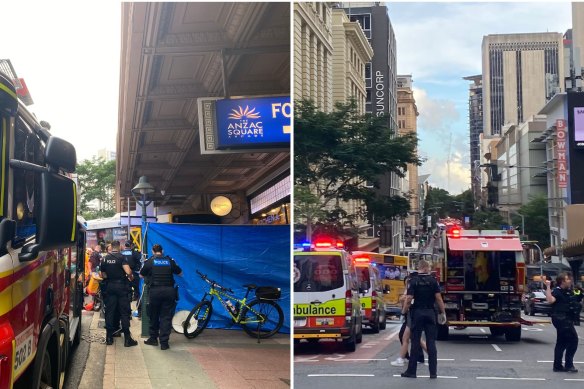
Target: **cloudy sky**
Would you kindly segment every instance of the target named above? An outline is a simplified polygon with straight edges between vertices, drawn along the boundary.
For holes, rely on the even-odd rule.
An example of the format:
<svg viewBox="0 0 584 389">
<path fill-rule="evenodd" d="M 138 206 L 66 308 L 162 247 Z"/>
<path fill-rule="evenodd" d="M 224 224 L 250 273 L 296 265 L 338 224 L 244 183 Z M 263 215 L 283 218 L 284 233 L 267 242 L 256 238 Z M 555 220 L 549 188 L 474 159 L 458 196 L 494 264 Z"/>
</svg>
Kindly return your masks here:
<svg viewBox="0 0 584 389">
<path fill-rule="evenodd" d="M 430 182 L 453 193 L 459 193 L 470 188 L 470 163 L 468 117 L 468 82 L 461 77 L 481 74 L 481 45 L 483 36 L 490 34 L 540 32 L 564 32 L 571 27 L 571 4 L 567 2 L 546 3 L 396 3 L 390 2 L 388 6 L 390 18 L 396 34 L 398 70 L 399 74 L 413 74 L 415 96 L 420 114 L 418 118 L 418 132 L 421 154 L 427 161 L 420 169 L 420 174 L 431 174 Z M 449 144 L 450 148 L 450 181 L 447 166 Z"/>
<path fill-rule="evenodd" d="M 413 75 L 417 103 L 420 113 L 418 124 L 421 154 L 429 160 L 419 171 L 431 174 L 431 183 L 457 193 L 470 187 L 467 111 L 468 84 L 462 77 L 481 73 L 481 38 L 487 34 L 549 31 L 562 32 L 571 27 L 571 3 L 402 3 L 388 2 L 388 8 L 397 38 L 398 72 Z M 3 18 L 2 29 L 4 38 L 0 46 L 0 58 L 10 58 L 18 74 L 25 79 L 35 102 L 31 109 L 39 119 L 51 122 L 53 134 L 71 140 L 76 147 L 79 159 L 89 158 L 102 148 L 115 150 L 118 112 L 120 32 L 121 5 L 116 2 L 90 2 L 52 1 L 48 2 L 12 1 L 7 13 L 14 17 Z M 450 159 L 450 181 L 446 170 L 450 139 L 452 137 Z M 10 30 L 15 32 L 14 38 L 7 39 L 6 35 Z"/>
<path fill-rule="evenodd" d="M 102 148 L 115 149 L 118 111 L 121 4 L 116 2 L 13 1 L 2 7 L 2 17 L 2 40 L 0 44 L 0 59 L 10 59 L 19 77 L 24 78 L 35 103 L 30 108 L 40 120 L 47 120 L 51 125 L 53 134 L 71 141 L 76 147 L 79 159 L 89 158 Z"/>
</svg>

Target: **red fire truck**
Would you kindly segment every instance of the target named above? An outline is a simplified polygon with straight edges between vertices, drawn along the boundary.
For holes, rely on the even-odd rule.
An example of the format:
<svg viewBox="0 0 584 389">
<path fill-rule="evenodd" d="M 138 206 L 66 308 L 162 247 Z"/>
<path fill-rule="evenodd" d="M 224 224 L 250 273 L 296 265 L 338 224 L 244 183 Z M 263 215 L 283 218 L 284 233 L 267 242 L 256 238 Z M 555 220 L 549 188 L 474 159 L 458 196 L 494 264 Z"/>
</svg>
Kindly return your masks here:
<svg viewBox="0 0 584 389">
<path fill-rule="evenodd" d="M 465 230 L 456 225 L 447 229 L 442 235 L 439 251 L 441 259 L 436 263 L 436 272 L 439 276 L 448 320 L 447 325 L 439 326 L 438 338 L 444 340 L 448 338 L 449 325 L 457 328 L 474 327 L 489 327 L 493 336 L 504 335 L 508 341 L 519 341 L 521 337 L 521 324 L 532 325 L 534 321 L 527 321 L 521 318 L 521 296 L 525 289 L 525 265 L 522 246 L 517 231 L 493 230 Z"/>
<path fill-rule="evenodd" d="M 70 177 L 76 166 L 76 152 L 71 144 L 50 134 L 48 130 L 42 127 L 19 99 L 11 77 L 0 71 L 0 338 L 0 389 L 14 388 L 59 388 L 63 387 L 65 370 L 72 346 L 79 342 L 81 334 L 82 281 L 84 246 L 84 230 L 77 218 L 77 200 L 76 185 Z"/>
</svg>

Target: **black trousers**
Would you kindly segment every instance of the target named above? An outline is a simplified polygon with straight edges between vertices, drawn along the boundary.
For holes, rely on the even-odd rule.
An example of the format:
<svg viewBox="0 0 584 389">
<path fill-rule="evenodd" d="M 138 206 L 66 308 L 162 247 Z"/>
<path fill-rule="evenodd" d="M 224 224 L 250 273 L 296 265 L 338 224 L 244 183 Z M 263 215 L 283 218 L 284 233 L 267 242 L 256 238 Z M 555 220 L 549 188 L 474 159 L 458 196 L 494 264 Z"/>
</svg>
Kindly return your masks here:
<svg viewBox="0 0 584 389">
<path fill-rule="evenodd" d="M 424 332 L 426 336 L 426 342 L 428 350 L 428 359 L 430 375 L 437 375 L 437 352 L 436 343 L 437 331 L 436 314 L 434 309 L 413 309 L 412 314 L 411 339 L 411 344 L 410 357 L 406 373 L 416 375 L 418 360 L 422 350 L 420 341 L 421 341 L 422 332 Z"/>
<path fill-rule="evenodd" d="M 129 335 L 131 308 L 130 304 L 128 282 L 124 280 L 120 282 L 112 281 L 108 282 L 105 300 L 105 312 L 106 332 L 108 337 L 113 336 L 113 333 L 119 329 L 119 322 L 121 322 L 121 328 L 125 335 Z"/>
<path fill-rule="evenodd" d="M 175 291 L 173 287 L 169 286 L 160 287 L 162 286 L 151 286 L 149 292 L 150 302 L 149 307 L 150 325 L 149 330 L 151 338 L 159 338 L 161 344 L 168 343 L 169 338 L 172 327 L 172 318 L 174 314 L 175 304 Z"/>
<path fill-rule="evenodd" d="M 552 321 L 557 333 L 557 338 L 554 353 L 554 368 L 562 368 L 562 361 L 565 351 L 565 367 L 570 368 L 574 366 L 573 361 L 574 356 L 577 350 L 579 339 L 573 323 L 574 322 L 564 317 L 556 317 L 552 316 Z"/>
<path fill-rule="evenodd" d="M 139 299 L 140 295 L 139 284 L 140 286 L 140 279 L 139 274 L 138 272 L 134 272 L 134 278 L 132 282 L 131 281 L 131 286 L 133 290 L 132 293 L 132 301 L 136 301 Z"/>
</svg>

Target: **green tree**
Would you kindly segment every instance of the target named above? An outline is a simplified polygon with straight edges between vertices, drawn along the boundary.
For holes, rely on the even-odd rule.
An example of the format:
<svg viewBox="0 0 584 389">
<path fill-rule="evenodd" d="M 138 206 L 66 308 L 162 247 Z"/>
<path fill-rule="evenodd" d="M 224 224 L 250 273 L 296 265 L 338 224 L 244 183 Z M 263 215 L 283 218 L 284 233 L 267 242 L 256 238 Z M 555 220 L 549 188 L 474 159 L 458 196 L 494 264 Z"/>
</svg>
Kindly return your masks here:
<svg viewBox="0 0 584 389">
<path fill-rule="evenodd" d="M 80 197 L 80 213 L 85 219 L 89 220 L 97 218 L 112 217 L 115 213 L 114 191 L 115 187 L 115 172 L 116 162 L 95 158 L 91 160 L 85 160 L 77 165 L 77 172 Z M 89 207 L 89 203 L 97 199 L 98 209 L 93 209 Z"/>
<path fill-rule="evenodd" d="M 542 249 L 550 246 L 550 234 L 548 214 L 548 206 L 547 197 L 543 195 L 532 196 L 529 202 L 523 205 L 519 208 L 518 213 L 524 216 L 525 231 L 521 233 L 528 236 L 530 240 L 534 240 L 539 242 L 539 245 Z M 512 213 L 512 221 L 514 225 L 521 226 L 521 217 Z"/>
<path fill-rule="evenodd" d="M 448 216 L 451 216 L 449 211 L 453 208 L 453 204 L 454 198 L 449 193 L 449 192 L 443 189 L 430 187 L 426 196 L 424 207 L 424 213 L 427 215 L 432 215 L 434 220 L 436 216 L 439 218 L 444 218 Z"/>
<path fill-rule="evenodd" d="M 313 220 L 336 224 L 340 222 L 351 224 L 355 219 L 370 216 L 374 213 L 376 221 L 381 222 L 397 216 L 407 214 L 409 207 L 407 200 L 400 196 L 377 196 L 374 188 L 379 188 L 379 178 L 392 172 L 403 178 L 408 163 L 421 164 L 416 154 L 417 138 L 412 134 L 396 136 L 388 126 L 386 117 L 379 117 L 369 114 L 360 114 L 354 101 L 347 103 L 337 103 L 334 110 L 330 113 L 320 112 L 312 101 L 303 100 L 295 104 L 295 148 L 294 152 L 295 184 L 304 187 L 314 195 L 323 212 Z M 362 201 L 366 208 L 351 214 L 347 213 L 342 202 L 351 200 Z M 306 212 L 300 212 L 301 217 L 306 219 Z"/>
<path fill-rule="evenodd" d="M 495 210 L 483 210 L 475 212 L 471 219 L 471 229 L 491 230 L 496 229 L 500 229 L 502 224 L 506 224 L 499 212 Z"/>
</svg>

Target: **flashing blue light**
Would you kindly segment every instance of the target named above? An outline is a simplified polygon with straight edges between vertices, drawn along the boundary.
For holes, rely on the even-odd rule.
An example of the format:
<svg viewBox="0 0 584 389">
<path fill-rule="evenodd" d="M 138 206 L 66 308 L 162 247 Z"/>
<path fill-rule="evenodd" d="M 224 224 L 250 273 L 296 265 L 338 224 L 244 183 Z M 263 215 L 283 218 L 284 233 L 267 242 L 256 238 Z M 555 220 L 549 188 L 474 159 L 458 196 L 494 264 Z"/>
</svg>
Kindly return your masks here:
<svg viewBox="0 0 584 389">
<path fill-rule="evenodd" d="M 311 243 L 309 242 L 303 242 L 302 245 L 302 247 L 310 247 L 311 245 Z"/>
</svg>

